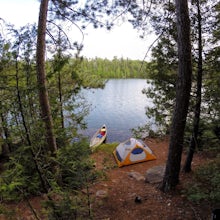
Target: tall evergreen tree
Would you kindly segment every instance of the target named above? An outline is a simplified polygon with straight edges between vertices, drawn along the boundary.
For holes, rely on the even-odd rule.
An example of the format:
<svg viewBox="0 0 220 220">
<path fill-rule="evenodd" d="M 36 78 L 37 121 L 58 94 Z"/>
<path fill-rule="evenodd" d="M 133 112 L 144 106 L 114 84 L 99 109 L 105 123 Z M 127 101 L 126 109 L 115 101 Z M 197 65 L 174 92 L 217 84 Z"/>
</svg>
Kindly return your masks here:
<svg viewBox="0 0 220 220">
<path fill-rule="evenodd" d="M 56 141 L 53 129 L 53 122 L 51 114 L 50 106 L 48 97 L 48 93 L 46 83 L 45 61 L 46 47 L 46 34 L 47 16 L 48 6 L 49 0 L 42 0 L 40 6 L 39 19 L 38 24 L 38 28 L 37 49 L 36 55 L 37 69 L 38 87 L 39 91 L 39 98 L 41 110 L 41 115 L 42 119 L 45 123 L 46 130 L 47 148 L 52 154 L 56 152 L 57 148 L 56 143 Z"/>
<path fill-rule="evenodd" d="M 187 0 L 176 0 L 175 3 L 177 18 L 178 45 L 178 76 L 176 90 L 176 101 L 175 108 L 173 114 L 171 129 L 170 134 L 170 140 L 168 156 L 164 177 L 160 189 L 165 192 L 166 192 L 174 188 L 179 182 L 179 177 L 180 167 L 183 145 L 183 140 L 187 114 L 190 96 L 191 82 L 192 69 L 191 56 L 191 51 L 190 28 L 190 22 L 188 8 L 188 4 Z"/>
<path fill-rule="evenodd" d="M 78 1 L 74 1 L 68 0 L 63 1 L 53 0 L 42 0 L 40 6 L 38 26 L 37 53 L 36 51 L 38 84 L 40 105 L 41 109 L 41 115 L 42 119 L 45 123 L 47 144 L 48 151 L 52 151 L 50 152 L 53 153 L 57 150 L 56 141 L 53 129 L 53 120 L 51 114 L 51 108 L 49 102 L 47 87 L 45 65 L 46 41 L 46 36 L 47 26 L 49 22 L 52 25 L 57 25 L 55 21 L 60 20 L 64 21 L 66 20 L 72 23 L 80 20 L 84 20 L 84 22 L 88 22 L 93 23 L 94 27 L 102 26 L 103 22 L 98 21 L 96 18 L 96 14 L 104 10 L 104 6 L 108 3 L 104 1 L 103 2 L 95 1 L 86 1 L 82 8 Z M 53 36 L 49 33 L 52 38 Z M 99 10 L 102 8 L 103 10 Z"/>
<path fill-rule="evenodd" d="M 9 62 L 10 58 L 9 52 L 10 44 L 3 38 L 1 34 L 0 35 L 0 78 L 1 76 L 0 85 L 0 129 L 1 141 L 2 145 L 1 146 L 2 150 L 2 154 L 6 157 L 11 150 L 12 150 L 12 145 L 10 136 L 10 132 L 8 128 L 9 127 L 7 119 L 8 118 L 9 108 L 9 101 L 8 99 L 10 98 L 9 93 L 6 89 L 7 85 L 7 79 L 8 77 L 6 73 L 8 71 L 3 71 L 6 69 L 10 66 Z"/>
<path fill-rule="evenodd" d="M 197 70 L 197 75 L 196 82 L 197 86 L 196 91 L 196 103 L 194 109 L 194 113 L 193 124 L 192 133 L 188 154 L 185 163 L 184 168 L 183 168 L 185 172 L 190 172 L 191 170 L 191 165 L 193 158 L 193 156 L 196 146 L 198 147 L 198 139 L 199 125 L 201 108 L 202 90 L 202 83 L 203 65 L 203 61 L 202 54 L 203 50 L 202 41 L 202 29 L 201 25 L 202 25 L 201 19 L 200 0 L 196 0 L 197 14 L 198 22 L 197 20 L 198 28 L 198 58 L 197 65 L 198 63 Z"/>
<path fill-rule="evenodd" d="M 220 125 L 219 127 L 220 121 L 220 95 L 219 97 L 220 89 L 220 64 L 219 60 L 220 54 L 220 48 L 219 44 L 220 40 L 220 2 L 211 1 L 212 4 L 208 4 L 207 9 L 210 13 L 208 18 L 206 20 L 205 24 L 207 25 L 206 29 L 210 37 L 209 37 L 207 42 L 208 46 L 205 52 L 206 58 L 204 62 L 204 66 L 203 95 L 203 101 L 206 105 L 202 105 L 202 109 L 205 113 L 202 118 L 206 129 L 203 128 L 202 135 L 202 141 L 203 145 L 208 139 L 209 146 L 218 147 L 220 139 Z"/>
</svg>

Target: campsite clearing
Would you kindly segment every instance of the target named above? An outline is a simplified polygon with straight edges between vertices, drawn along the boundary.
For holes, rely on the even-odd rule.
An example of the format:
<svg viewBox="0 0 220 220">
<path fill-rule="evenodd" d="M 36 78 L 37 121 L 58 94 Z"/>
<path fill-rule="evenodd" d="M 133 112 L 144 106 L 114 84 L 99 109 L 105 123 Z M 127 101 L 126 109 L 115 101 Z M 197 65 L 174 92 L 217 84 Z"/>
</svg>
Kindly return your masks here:
<svg viewBox="0 0 220 220">
<path fill-rule="evenodd" d="M 102 151 L 95 152 L 92 156 L 96 162 L 96 169 L 103 170 L 107 173 L 107 179 L 94 184 L 90 190 L 94 200 L 93 208 L 94 219 L 103 220 L 133 220 L 131 219 L 140 220 L 146 219 L 163 220 L 198 220 L 203 220 L 210 219 L 211 213 L 211 208 L 206 204 L 198 206 L 188 201 L 181 193 L 184 185 L 191 180 L 193 173 L 185 174 L 181 174 L 180 179 L 180 183 L 177 188 L 177 190 L 169 194 L 165 194 L 157 189 L 157 184 L 146 183 L 143 178 L 138 178 L 141 176 L 145 176 L 148 169 L 157 166 L 165 165 L 167 156 L 168 144 L 168 139 L 147 139 L 146 143 L 152 150 L 158 159 L 119 168 L 116 163 L 113 156 L 110 156 Z M 193 169 L 204 163 L 206 159 L 203 155 L 203 153 L 196 153 L 193 160 Z M 132 173 L 141 175 L 137 178 L 133 178 Z M 103 196 L 99 196 L 99 192 L 102 192 Z M 183 163 L 185 158 L 185 154 L 183 154 Z"/>
<path fill-rule="evenodd" d="M 89 187 L 92 215 L 94 220 L 179 220 L 206 220 L 211 218 L 211 208 L 208 203 L 201 203 L 198 205 L 188 201 L 184 195 L 181 192 L 187 182 L 192 181 L 193 172 L 188 174 L 181 174 L 180 179 L 180 183 L 174 192 L 166 194 L 157 189 L 157 184 L 146 183 L 143 178 L 148 170 L 156 166 L 162 166 L 166 164 L 168 145 L 168 139 L 146 139 L 145 141 L 157 158 L 156 160 L 148 161 L 119 168 L 110 149 L 107 152 L 102 149 L 102 145 L 96 149 L 92 155 L 96 165 L 96 169 L 106 174 L 106 178 L 100 180 Z M 35 219 L 30 209 L 25 201 L 10 206 L 12 210 L 17 210 L 17 219 L 30 220 Z M 192 170 L 201 165 L 204 165 L 209 159 L 202 151 L 194 155 Z M 30 199 L 30 203 L 35 210 L 40 213 L 42 208 L 41 203 L 43 199 L 42 197 L 35 197 Z M 4 216 L 0 215 L 0 220 L 7 220 Z M 185 158 L 185 152 L 183 155 L 183 162 Z"/>
</svg>

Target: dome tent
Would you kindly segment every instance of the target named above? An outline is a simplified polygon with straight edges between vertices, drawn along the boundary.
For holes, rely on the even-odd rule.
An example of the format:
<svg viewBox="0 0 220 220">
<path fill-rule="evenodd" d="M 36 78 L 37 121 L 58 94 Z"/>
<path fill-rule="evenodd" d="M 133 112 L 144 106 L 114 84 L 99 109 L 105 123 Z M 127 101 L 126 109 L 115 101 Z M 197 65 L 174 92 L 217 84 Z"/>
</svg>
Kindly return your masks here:
<svg viewBox="0 0 220 220">
<path fill-rule="evenodd" d="M 155 160 L 156 158 L 151 149 L 142 141 L 134 138 L 130 138 L 130 139 L 124 142 L 119 144 L 113 152 L 113 154 L 118 165 L 120 167 L 133 164 L 136 163 L 152 160 Z"/>
</svg>

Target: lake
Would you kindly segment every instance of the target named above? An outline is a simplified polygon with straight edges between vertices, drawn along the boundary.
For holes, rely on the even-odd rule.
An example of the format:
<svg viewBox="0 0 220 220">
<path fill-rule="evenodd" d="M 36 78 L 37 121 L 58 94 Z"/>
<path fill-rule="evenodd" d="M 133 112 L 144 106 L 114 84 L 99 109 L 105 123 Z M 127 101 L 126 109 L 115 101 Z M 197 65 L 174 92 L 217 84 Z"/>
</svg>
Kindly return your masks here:
<svg viewBox="0 0 220 220">
<path fill-rule="evenodd" d="M 147 99 L 146 95 L 142 94 L 142 90 L 148 86 L 146 80 L 142 79 L 111 79 L 107 81 L 104 89 L 84 89 L 80 92 L 85 98 L 88 103 L 91 104 L 90 114 L 84 119 L 87 124 L 87 129 L 81 132 L 86 136 L 91 137 L 104 123 L 107 127 L 108 131 L 107 142 L 119 142 L 124 141 L 131 137 L 132 135 L 131 129 L 140 126 L 147 124 L 148 119 L 145 113 L 145 107 L 153 104 L 150 99 Z"/>
</svg>

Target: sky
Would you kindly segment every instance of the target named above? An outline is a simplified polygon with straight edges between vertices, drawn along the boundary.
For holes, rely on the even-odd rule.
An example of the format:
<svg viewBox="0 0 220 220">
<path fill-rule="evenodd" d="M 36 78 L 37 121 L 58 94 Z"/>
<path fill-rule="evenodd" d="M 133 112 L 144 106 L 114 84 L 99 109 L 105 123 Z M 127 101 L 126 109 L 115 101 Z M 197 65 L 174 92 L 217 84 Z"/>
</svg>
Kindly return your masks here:
<svg viewBox="0 0 220 220">
<path fill-rule="evenodd" d="M 149 57 L 145 58 L 146 53 L 151 43 L 154 41 L 155 37 L 151 35 L 145 39 L 139 38 L 139 34 L 137 30 L 133 29 L 131 24 L 127 23 L 124 23 L 120 25 L 114 26 L 112 30 L 108 31 L 104 29 L 93 29 L 92 26 L 84 31 L 83 45 L 84 45 L 81 55 L 82 55 L 88 58 L 95 58 L 95 57 L 111 59 L 116 56 L 118 58 L 128 58 L 134 60 L 148 60 Z M 38 19 L 39 7 L 39 0 L 0 0 L 0 17 L 4 19 L 8 23 L 15 25 L 16 29 L 29 23 L 37 23 Z M 79 30 L 73 30 L 72 35 L 77 37 L 79 42 L 83 41 L 82 40 L 82 36 Z"/>
</svg>

